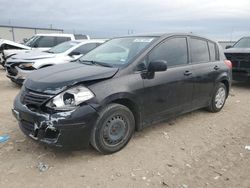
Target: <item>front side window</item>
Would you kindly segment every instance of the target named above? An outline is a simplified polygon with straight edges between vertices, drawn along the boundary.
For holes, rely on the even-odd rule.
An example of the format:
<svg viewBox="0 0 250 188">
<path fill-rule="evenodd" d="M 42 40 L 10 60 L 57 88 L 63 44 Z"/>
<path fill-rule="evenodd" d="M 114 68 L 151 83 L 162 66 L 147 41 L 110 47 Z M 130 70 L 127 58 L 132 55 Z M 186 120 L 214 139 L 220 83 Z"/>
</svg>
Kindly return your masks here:
<svg viewBox="0 0 250 188">
<path fill-rule="evenodd" d="M 37 41 L 37 46 L 34 47 L 51 47 L 55 46 L 55 37 L 49 36 L 42 36 L 41 35 L 40 40 Z"/>
<path fill-rule="evenodd" d="M 116 66 L 118 67 L 123 66 L 129 63 L 131 59 L 132 59 L 150 45 L 157 37 L 124 37 L 122 38 L 117 38 L 110 40 L 107 42 L 99 46 L 82 57 L 79 61 L 90 61 L 101 62 L 109 65 L 110 66 Z"/>
<path fill-rule="evenodd" d="M 190 40 L 191 54 L 191 58 L 193 63 L 202 63 L 209 62 L 209 53 L 207 41 L 201 39 L 191 38 Z"/>
<path fill-rule="evenodd" d="M 173 38 L 169 39 L 155 48 L 149 55 L 149 62 L 160 60 L 165 60 L 167 63 L 169 68 L 170 67 L 177 66 L 186 64 L 188 63 L 188 59 L 187 42 L 185 37 L 181 37 L 179 38 Z"/>
<path fill-rule="evenodd" d="M 29 40 L 26 44 L 27 45 L 31 47 L 39 48 L 40 47 L 51 47 L 55 46 L 55 37 L 51 36 L 35 36 L 35 37 Z"/>
</svg>

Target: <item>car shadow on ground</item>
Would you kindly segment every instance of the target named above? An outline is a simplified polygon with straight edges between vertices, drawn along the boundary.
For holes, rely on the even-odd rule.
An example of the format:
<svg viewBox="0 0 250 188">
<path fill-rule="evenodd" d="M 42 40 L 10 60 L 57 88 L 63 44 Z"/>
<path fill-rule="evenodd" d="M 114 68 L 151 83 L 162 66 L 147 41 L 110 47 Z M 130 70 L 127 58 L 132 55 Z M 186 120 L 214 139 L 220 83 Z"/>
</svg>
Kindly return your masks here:
<svg viewBox="0 0 250 188">
<path fill-rule="evenodd" d="M 185 114 L 181 115 L 181 116 L 157 123 L 155 123 L 150 126 L 145 128 L 141 131 L 138 132 L 136 131 L 130 142 L 133 142 L 133 144 L 137 144 L 136 143 L 140 144 L 139 140 L 144 139 L 148 137 L 152 134 L 154 134 L 155 131 L 163 134 L 166 131 L 170 133 L 175 130 L 176 126 L 183 126 L 185 125 L 181 122 L 186 120 L 184 119 L 189 118 L 190 118 L 197 115 L 198 114 L 200 115 L 213 114 L 203 109 L 201 109 Z M 69 158 L 76 158 L 80 156 L 86 159 L 87 160 L 89 160 L 93 158 L 97 158 L 102 156 L 104 155 L 98 152 L 91 146 L 88 147 L 88 148 L 76 150 L 66 150 L 58 148 L 52 148 L 42 144 L 35 143 L 33 144 L 38 144 L 37 149 L 39 150 L 35 150 L 39 153 L 41 153 L 41 151 L 52 154 L 52 157 L 54 154 L 54 158 L 61 160 L 65 160 Z M 118 156 L 120 152 L 116 153 L 114 154 Z M 128 149 L 125 146 L 124 150 Z"/>
</svg>

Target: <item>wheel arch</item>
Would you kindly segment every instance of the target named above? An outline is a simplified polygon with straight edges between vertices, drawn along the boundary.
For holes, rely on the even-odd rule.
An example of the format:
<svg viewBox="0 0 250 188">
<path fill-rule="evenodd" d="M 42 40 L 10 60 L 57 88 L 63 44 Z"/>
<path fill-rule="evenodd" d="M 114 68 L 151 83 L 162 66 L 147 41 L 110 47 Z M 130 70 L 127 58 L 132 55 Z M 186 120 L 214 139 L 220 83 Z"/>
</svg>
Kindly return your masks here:
<svg viewBox="0 0 250 188">
<path fill-rule="evenodd" d="M 222 82 L 220 83 L 222 83 L 226 86 L 227 92 L 227 97 L 228 97 L 231 85 L 229 79 L 228 80 L 228 76 L 225 75 L 221 75 L 217 80 L 216 83 Z"/>
<path fill-rule="evenodd" d="M 101 106 L 105 106 L 109 104 L 114 103 L 120 104 L 125 106 L 133 113 L 135 120 L 135 125 L 136 131 L 142 130 L 141 129 L 141 114 L 142 110 L 139 105 L 138 101 L 136 100 L 136 96 L 128 93 L 116 93 L 118 94 L 114 94 L 105 99 L 105 100 Z"/>
<path fill-rule="evenodd" d="M 223 78 L 220 82 L 224 84 L 226 86 L 227 92 L 227 97 L 228 97 L 230 89 L 229 82 L 228 80 L 224 79 Z"/>
</svg>

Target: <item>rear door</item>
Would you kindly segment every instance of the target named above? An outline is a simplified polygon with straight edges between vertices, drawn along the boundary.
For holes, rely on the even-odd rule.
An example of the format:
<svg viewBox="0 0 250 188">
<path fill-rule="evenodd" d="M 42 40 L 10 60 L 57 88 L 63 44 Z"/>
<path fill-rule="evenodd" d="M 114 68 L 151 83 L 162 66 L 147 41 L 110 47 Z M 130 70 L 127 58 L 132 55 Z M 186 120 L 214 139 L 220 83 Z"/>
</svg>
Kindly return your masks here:
<svg viewBox="0 0 250 188">
<path fill-rule="evenodd" d="M 189 109 L 192 103 L 193 83 L 192 67 L 188 63 L 188 56 L 187 41 L 186 37 L 179 36 L 167 39 L 152 50 L 149 54 L 147 59 L 147 63 L 159 60 L 163 60 L 167 61 L 168 65 L 168 69 L 163 72 L 156 72 L 150 77 L 144 77 L 144 92 L 143 97 L 144 111 L 144 115 L 146 122 L 155 121 L 161 120 L 185 111 Z"/>
<path fill-rule="evenodd" d="M 220 69 L 219 65 L 218 56 L 218 51 L 217 46 L 215 43 L 201 38 L 191 37 L 189 38 L 190 54 L 191 60 L 195 77 L 193 104 L 195 108 L 202 107 L 207 105 L 211 98 L 212 93 L 217 75 Z"/>
</svg>

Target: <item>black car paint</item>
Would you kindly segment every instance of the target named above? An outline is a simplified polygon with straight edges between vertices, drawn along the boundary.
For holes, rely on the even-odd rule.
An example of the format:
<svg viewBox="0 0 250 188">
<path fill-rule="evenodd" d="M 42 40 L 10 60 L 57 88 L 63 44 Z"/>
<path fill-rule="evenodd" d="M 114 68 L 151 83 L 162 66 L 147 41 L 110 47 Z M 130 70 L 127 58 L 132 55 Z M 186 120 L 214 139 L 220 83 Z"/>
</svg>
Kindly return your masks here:
<svg viewBox="0 0 250 188">
<path fill-rule="evenodd" d="M 87 65 L 80 63 L 66 63 L 68 64 L 63 64 L 42 69 L 36 72 L 36 74 L 31 74 L 25 83 L 25 87 L 32 90 L 43 93 L 56 94 L 64 90 L 70 85 L 74 85 L 81 82 L 85 82 L 93 80 L 106 79 L 111 77 L 116 74 L 119 68 L 111 68 L 91 65 Z"/>
<path fill-rule="evenodd" d="M 165 72 L 157 72 L 150 74 L 145 70 L 138 70 L 148 53 L 156 46 L 164 40 L 173 36 L 184 36 L 188 38 L 190 35 L 178 34 L 167 34 L 165 35 L 159 35 L 158 39 L 152 43 L 149 47 L 132 59 L 130 64 L 122 68 L 112 68 L 93 65 L 85 65 L 78 63 L 74 65 L 61 65 L 43 69 L 38 71 L 30 76 L 25 82 L 22 91 L 26 88 L 39 93 L 45 93 L 55 95 L 75 85 L 82 84 L 89 88 L 95 95 L 95 97 L 83 103 L 76 109 L 68 112 L 52 111 L 48 110 L 45 105 L 48 100 L 44 102 L 41 106 L 36 108 L 28 107 L 21 102 L 21 95 L 23 91 L 15 98 L 13 113 L 18 116 L 19 124 L 25 134 L 30 135 L 36 134 L 35 131 L 40 132 L 35 136 L 40 141 L 54 146 L 74 148 L 83 147 L 89 145 L 90 134 L 101 109 L 109 103 L 118 103 L 127 106 L 134 114 L 136 121 L 136 129 L 140 130 L 153 123 L 168 119 L 187 112 L 204 107 L 209 105 L 211 95 L 217 82 L 224 82 L 229 90 L 231 83 L 231 70 L 223 63 L 224 57 L 222 54 L 219 61 L 200 64 L 191 64 L 189 59 L 189 63 L 183 66 L 170 68 Z M 27 121 L 30 124 L 35 125 L 34 131 L 28 131 L 23 129 L 23 121 Z M 53 138 L 46 138 L 46 131 L 57 131 L 58 134 Z M 215 70 L 216 65 L 219 69 Z"/>
<path fill-rule="evenodd" d="M 244 38 L 244 37 L 240 39 L 234 44 L 234 45 L 224 51 L 226 58 L 232 62 L 233 67 L 232 72 L 233 76 L 233 80 L 240 81 L 250 81 L 250 48 L 242 48 L 234 47 L 240 40 Z"/>
</svg>

